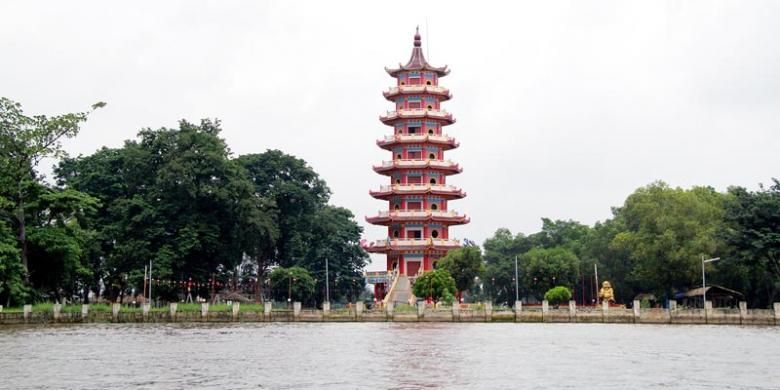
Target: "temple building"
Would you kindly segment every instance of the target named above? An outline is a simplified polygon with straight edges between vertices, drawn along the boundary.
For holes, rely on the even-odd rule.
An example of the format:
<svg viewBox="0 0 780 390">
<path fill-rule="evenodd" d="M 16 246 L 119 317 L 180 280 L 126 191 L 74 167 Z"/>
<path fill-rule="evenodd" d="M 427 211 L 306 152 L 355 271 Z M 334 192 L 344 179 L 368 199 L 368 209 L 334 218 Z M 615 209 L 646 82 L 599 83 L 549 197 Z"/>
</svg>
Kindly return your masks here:
<svg viewBox="0 0 780 390">
<path fill-rule="evenodd" d="M 442 104 L 451 98 L 450 90 L 439 85 L 439 79 L 450 73 L 447 67 L 436 67 L 429 64 L 423 55 L 420 33 L 416 31 L 411 57 L 407 63 L 385 71 L 396 80 L 396 85 L 382 94 L 396 107 L 379 118 L 382 123 L 390 127 L 392 133 L 377 141 L 377 145 L 389 153 L 389 159 L 373 167 L 374 171 L 386 177 L 386 184 L 368 193 L 375 198 L 387 202 L 386 209 L 373 216 L 366 217 L 367 222 L 387 227 L 387 238 L 375 241 L 364 247 L 368 252 L 386 254 L 386 272 L 367 272 L 367 282 L 374 284 L 375 297 L 379 300 L 398 302 L 411 301 L 411 285 L 417 275 L 435 268 L 439 259 L 452 249 L 460 247 L 459 241 L 450 238 L 449 226 L 469 223 L 469 218 L 452 210 L 448 202 L 465 197 L 466 193 L 459 188 L 448 184 L 450 176 L 462 172 L 460 165 L 445 158 L 445 152 L 460 146 L 455 139 L 445 134 L 444 127 L 455 123 L 453 116 L 442 108 Z"/>
</svg>

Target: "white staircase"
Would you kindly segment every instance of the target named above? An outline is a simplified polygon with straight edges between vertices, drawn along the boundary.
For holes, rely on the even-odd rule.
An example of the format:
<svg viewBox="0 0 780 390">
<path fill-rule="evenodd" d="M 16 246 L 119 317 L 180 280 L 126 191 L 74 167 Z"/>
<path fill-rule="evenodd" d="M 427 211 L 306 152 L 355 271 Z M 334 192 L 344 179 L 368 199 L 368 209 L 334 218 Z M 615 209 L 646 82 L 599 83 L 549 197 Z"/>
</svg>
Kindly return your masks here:
<svg viewBox="0 0 780 390">
<path fill-rule="evenodd" d="M 391 302 L 395 304 L 400 303 L 409 304 L 413 298 L 413 294 L 411 290 L 411 284 L 407 276 L 402 274 L 400 274 L 395 277 L 390 290 L 383 301 L 386 303 Z"/>
</svg>

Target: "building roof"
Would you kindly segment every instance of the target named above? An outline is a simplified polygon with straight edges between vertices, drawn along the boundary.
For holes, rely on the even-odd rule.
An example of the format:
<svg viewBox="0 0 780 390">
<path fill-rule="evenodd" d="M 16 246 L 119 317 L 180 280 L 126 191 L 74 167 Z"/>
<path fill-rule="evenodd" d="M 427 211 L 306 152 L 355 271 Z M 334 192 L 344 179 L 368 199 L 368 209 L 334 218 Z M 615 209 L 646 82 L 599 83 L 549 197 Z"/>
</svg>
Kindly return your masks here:
<svg viewBox="0 0 780 390">
<path fill-rule="evenodd" d="M 710 294 L 718 292 L 728 294 L 734 295 L 738 297 L 743 297 L 743 294 L 737 291 L 730 289 L 717 285 L 710 285 L 706 287 L 706 293 Z M 689 290 L 682 295 L 688 297 L 695 297 L 703 295 L 704 288 L 700 287 Z"/>
<path fill-rule="evenodd" d="M 450 71 L 446 65 L 442 67 L 436 67 L 429 64 L 426 60 L 423 53 L 421 45 L 421 37 L 419 33 L 419 26 L 415 32 L 413 50 L 410 59 L 406 65 L 401 65 L 399 62 L 399 67 L 394 69 L 386 68 L 385 69 L 391 76 L 396 77 L 400 72 L 418 70 L 423 70 L 436 72 L 440 77 L 447 75 Z"/>
</svg>

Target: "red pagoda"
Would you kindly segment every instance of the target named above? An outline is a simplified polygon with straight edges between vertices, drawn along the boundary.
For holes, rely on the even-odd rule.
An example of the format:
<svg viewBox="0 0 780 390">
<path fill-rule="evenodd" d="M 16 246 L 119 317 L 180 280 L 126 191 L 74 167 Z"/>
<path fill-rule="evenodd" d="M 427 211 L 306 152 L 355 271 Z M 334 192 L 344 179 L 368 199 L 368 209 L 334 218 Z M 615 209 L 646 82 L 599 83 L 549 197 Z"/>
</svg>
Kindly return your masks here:
<svg viewBox="0 0 780 390">
<path fill-rule="evenodd" d="M 448 184 L 448 176 L 462 172 L 462 168 L 455 162 L 445 159 L 444 152 L 460 146 L 455 139 L 444 134 L 443 128 L 456 122 L 453 116 L 441 108 L 441 103 L 452 98 L 449 90 L 439 85 L 439 78 L 449 74 L 447 67 L 436 67 L 429 64 L 423 54 L 420 35 L 418 30 L 414 37 L 414 45 L 409 63 L 393 69 L 384 68 L 396 81 L 396 86 L 383 93 L 384 97 L 395 104 L 395 110 L 380 116 L 380 122 L 392 128 L 392 133 L 377 141 L 379 147 L 390 152 L 391 159 L 373 167 L 374 171 L 388 178 L 388 182 L 378 190 L 369 192 L 373 197 L 387 202 L 387 208 L 374 216 L 366 217 L 367 222 L 377 225 L 387 226 L 387 238 L 373 242 L 365 247 L 368 252 L 387 254 L 387 272 L 367 272 L 367 282 L 374 284 L 375 297 L 386 302 L 412 302 L 411 285 L 417 275 L 435 268 L 438 260 L 450 250 L 461 246 L 458 241 L 450 238 L 449 226 L 469 223 L 469 218 L 450 209 L 447 202 L 465 197 L 465 192 Z"/>
</svg>

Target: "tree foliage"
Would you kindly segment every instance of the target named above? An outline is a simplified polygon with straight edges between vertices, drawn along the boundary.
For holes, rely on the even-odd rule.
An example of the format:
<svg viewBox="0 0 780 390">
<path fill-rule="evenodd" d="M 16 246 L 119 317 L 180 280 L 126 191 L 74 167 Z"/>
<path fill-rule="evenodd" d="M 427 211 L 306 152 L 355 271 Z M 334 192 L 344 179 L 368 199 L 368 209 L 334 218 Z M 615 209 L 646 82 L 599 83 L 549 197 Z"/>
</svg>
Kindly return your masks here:
<svg viewBox="0 0 780 390">
<path fill-rule="evenodd" d="M 315 282 L 309 271 L 301 267 L 294 266 L 289 268 L 279 267 L 275 268 L 270 274 L 270 278 L 272 291 L 272 295 L 275 300 L 283 302 L 290 298 L 294 301 L 301 302 L 309 302 L 313 300 L 312 294 L 315 288 Z"/>
<path fill-rule="evenodd" d="M 474 283 L 475 277 L 481 276 L 484 271 L 484 267 L 481 250 L 477 247 L 472 246 L 451 250 L 447 255 L 438 261 L 438 267 L 448 271 L 455 281 L 456 288 L 458 292 L 466 291 L 470 289 Z"/>
<path fill-rule="evenodd" d="M 567 302 L 572 298 L 572 294 L 569 288 L 562 286 L 557 286 L 548 290 L 544 295 L 544 299 L 548 301 L 551 304 L 556 306 Z"/>
<path fill-rule="evenodd" d="M 780 181 L 773 178 L 773 184 L 768 188 L 761 187 L 758 191 L 749 191 L 740 187 L 730 188 L 725 210 L 725 224 L 722 235 L 728 247 L 727 256 L 729 260 L 716 263 L 715 280 L 721 280 L 732 285 L 742 285 L 748 299 L 756 306 L 766 307 L 776 300 L 780 286 Z"/>
<path fill-rule="evenodd" d="M 438 269 L 427 272 L 425 272 L 417 278 L 412 287 L 414 295 L 419 298 L 429 298 L 436 302 L 443 300 L 451 300 L 456 291 L 455 281 L 448 271 L 444 269 Z"/>
</svg>

